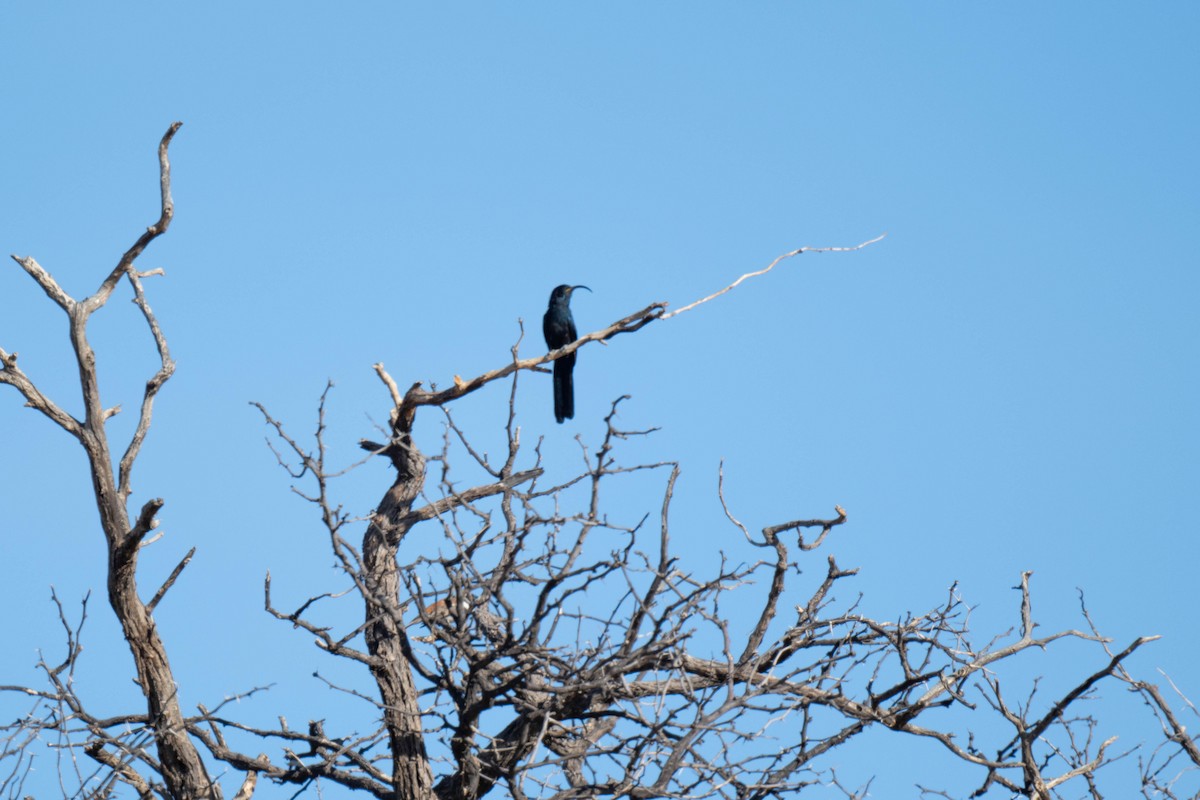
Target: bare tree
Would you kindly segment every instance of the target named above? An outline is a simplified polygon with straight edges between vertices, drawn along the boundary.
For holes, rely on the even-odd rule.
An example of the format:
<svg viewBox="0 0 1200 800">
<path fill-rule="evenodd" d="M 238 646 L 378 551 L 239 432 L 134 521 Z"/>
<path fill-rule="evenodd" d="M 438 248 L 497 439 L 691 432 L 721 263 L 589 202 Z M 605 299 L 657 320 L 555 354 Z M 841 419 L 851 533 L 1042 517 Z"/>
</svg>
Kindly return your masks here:
<svg viewBox="0 0 1200 800">
<path fill-rule="evenodd" d="M 1084 628 L 1037 634 L 1029 573 L 1021 575 L 1015 629 L 977 642 L 968 627 L 969 609 L 954 586 L 935 609 L 893 620 L 871 618 L 858 595 L 843 590 L 857 575 L 825 551 L 847 515 L 839 506 L 826 518 L 794 520 L 752 531 L 727 505 L 725 522 L 752 558 L 724 557 L 710 572 L 700 572 L 671 549 L 671 505 L 680 466 L 672 461 L 626 464 L 618 456 L 624 442 L 653 432 L 620 428 L 615 400 L 599 447 L 584 449 L 583 469 L 567 481 L 548 482 L 540 446 L 523 446 L 516 420 L 521 376 L 591 343 L 663 323 L 802 253 L 864 248 L 801 248 L 676 312 L 656 302 L 549 354 L 522 359 L 517 341 L 503 366 L 440 390 L 414 383 L 403 393 L 381 364 L 374 367 L 391 398 L 390 422 L 381 442 L 362 441 L 367 458 L 387 458 L 396 479 L 365 521 L 339 506 L 331 483 L 349 472 L 327 463 L 325 416 L 329 390 L 319 399 L 317 432 L 311 443 L 297 439 L 261 405 L 280 462 L 318 513 L 346 586 L 314 593 L 293 611 L 276 607 L 268 574 L 264 588 L 266 612 L 313 637 L 323 652 L 361 668 L 361 683 L 337 687 L 375 710 L 369 732 L 326 731 L 323 721 L 261 729 L 231 717 L 227 703 L 184 710 L 153 611 L 190 561 L 190 552 L 146 601 L 137 589 L 137 559 L 164 501 L 155 498 L 129 514 L 130 474 L 149 428 L 155 396 L 174 370 L 167 343 L 146 298 L 136 258 L 172 221 L 168 148 L 178 122 L 159 143 L 162 212 L 88 298 L 74 300 L 32 257 L 14 259 L 68 318 L 84 403 L 83 420 L 64 411 L 19 368 L 16 354 L 0 349 L 0 380 L 84 447 L 108 552 L 108 598 L 129 645 L 145 705 L 120 716 L 96 716 L 74 686 L 86 602 L 78 623 L 58 604 L 67 649 L 60 663 L 41 662 L 45 686 L 0 686 L 31 704 L 17 721 L 1 726 L 0 796 L 24 797 L 32 751 L 44 735 L 96 765 L 64 778 L 64 794 L 93 798 L 129 794 L 183 799 L 223 797 L 220 775 L 235 770 L 238 800 L 250 799 L 261 779 L 298 788 L 332 785 L 382 798 L 587 797 L 765 798 L 789 795 L 819 785 L 851 797 L 865 797 L 866 786 L 848 787 L 826 755 L 870 729 L 927 741 L 930 751 L 976 771 L 972 785 L 921 787 L 927 796 L 1100 797 L 1105 767 L 1137 750 L 1139 787 L 1145 797 L 1182 797 L 1200 762 L 1200 750 L 1159 688 L 1127 671 L 1127 658 L 1155 637 L 1142 637 L 1116 650 L 1083 612 Z M 119 409 L 103 407 L 86 324 L 127 279 L 159 355 L 160 366 L 146 384 L 136 430 L 116 462 L 105 423 Z M 1057 694 L 1033 689 L 1016 700 L 1001 667 L 1022 653 L 1074 640 L 1093 648 L 1092 663 Z M 1140 695 L 1162 728 L 1159 743 L 1117 751 L 1090 699 L 1102 681 L 1127 686 Z M 495 460 L 476 449 L 451 415 L 454 400 L 503 380 L 509 388 L 504 452 Z M 446 421 L 441 451 L 428 460 L 412 435 L 416 413 L 437 408 Z M 312 618 L 318 606 L 360 602 L 361 621 L 339 630 Z M 632 512 L 621 500 L 630 482 L 655 485 L 662 501 L 655 509 Z M 419 526 L 439 531 L 445 543 L 434 553 L 414 547 L 409 534 Z"/>
</svg>

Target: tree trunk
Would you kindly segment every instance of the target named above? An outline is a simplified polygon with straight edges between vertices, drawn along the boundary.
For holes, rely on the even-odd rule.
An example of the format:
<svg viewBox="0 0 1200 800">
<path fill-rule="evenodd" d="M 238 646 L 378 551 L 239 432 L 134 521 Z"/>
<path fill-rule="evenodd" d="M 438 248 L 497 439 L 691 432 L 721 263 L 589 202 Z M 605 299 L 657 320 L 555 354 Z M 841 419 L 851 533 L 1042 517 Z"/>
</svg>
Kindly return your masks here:
<svg viewBox="0 0 1200 800">
<path fill-rule="evenodd" d="M 397 548 L 409 526 L 399 522 L 410 510 L 422 487 L 425 471 L 424 458 L 405 433 L 400 443 L 393 443 L 386 451 L 397 471 L 396 481 L 385 494 L 364 536 L 363 548 L 366 618 L 365 638 L 370 654 L 375 657 L 371 670 L 380 692 L 393 762 L 393 782 L 395 797 L 407 800 L 424 800 L 432 797 L 432 777 L 422 731 L 417 692 L 409 663 L 405 654 L 406 640 L 399 618 L 399 578 L 396 557 Z"/>
</svg>

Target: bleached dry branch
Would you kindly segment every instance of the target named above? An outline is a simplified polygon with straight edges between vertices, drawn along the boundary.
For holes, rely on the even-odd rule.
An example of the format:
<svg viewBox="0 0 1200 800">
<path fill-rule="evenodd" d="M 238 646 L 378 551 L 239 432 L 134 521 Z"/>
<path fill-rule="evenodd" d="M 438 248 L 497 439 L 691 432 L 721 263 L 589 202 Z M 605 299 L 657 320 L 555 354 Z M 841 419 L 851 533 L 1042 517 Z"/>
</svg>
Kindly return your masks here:
<svg viewBox="0 0 1200 800">
<path fill-rule="evenodd" d="M 693 309 L 700 305 L 708 302 L 732 290 L 746 280 L 766 274 L 773 270 L 778 264 L 787 259 L 807 253 L 844 253 L 858 251 L 878 242 L 885 238 L 887 234 L 883 234 L 854 246 L 814 247 L 802 247 L 779 256 L 763 269 L 744 274 L 727 286 L 707 296 L 678 309 L 663 314 L 662 319 L 667 319 Z"/>
</svg>

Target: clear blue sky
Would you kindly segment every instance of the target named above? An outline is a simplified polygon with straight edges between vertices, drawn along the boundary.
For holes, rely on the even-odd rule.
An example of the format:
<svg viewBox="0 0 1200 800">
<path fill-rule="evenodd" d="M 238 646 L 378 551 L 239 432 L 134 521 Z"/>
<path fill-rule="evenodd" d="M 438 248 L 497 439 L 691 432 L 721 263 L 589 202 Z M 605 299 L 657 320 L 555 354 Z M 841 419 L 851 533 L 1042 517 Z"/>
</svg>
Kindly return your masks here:
<svg viewBox="0 0 1200 800">
<path fill-rule="evenodd" d="M 157 613 L 189 705 L 274 679 L 273 696 L 245 706 L 269 721 L 284 703 L 299 721 L 307 698 L 341 702 L 306 676 L 331 667 L 307 640 L 261 613 L 261 577 L 268 567 L 292 598 L 336 583 L 313 513 L 290 495 L 247 400 L 261 400 L 300 433 L 311 430 L 314 403 L 327 377 L 334 380 L 332 432 L 342 457 L 387 414 L 387 397 L 369 367 L 382 360 L 400 384 L 473 375 L 503 363 L 523 318 L 528 356 L 541 351 L 537 322 L 556 283 L 589 284 L 573 304 L 579 328 L 591 330 L 658 299 L 680 306 L 798 246 L 851 245 L 887 231 L 889 238 L 859 254 L 803 256 L 698 311 L 580 354 L 574 424 L 554 425 L 547 377 L 524 379 L 520 420 L 528 442 L 543 434 L 563 470 L 577 466 L 576 434 L 596 445 L 610 401 L 623 393 L 628 427 L 662 426 L 646 456 L 682 460 L 676 539 L 701 568 L 707 555 L 737 543 L 714 500 L 716 468 L 724 458 L 731 506 L 752 527 L 847 509 L 851 519 L 832 546 L 843 566 L 860 565 L 866 611 L 885 618 L 930 607 L 958 580 L 983 633 L 1012 624 L 1020 571 L 1033 569 L 1036 605 L 1047 628 L 1078 625 L 1076 587 L 1083 588 L 1099 625 L 1122 644 L 1139 634 L 1163 634 L 1133 665 L 1149 677 L 1159 666 L 1200 702 L 1195 600 L 1200 472 L 1200 275 L 1195 243 L 1200 221 L 1200 7 L 1192 4 L 666 3 L 644 4 L 152 4 L 4 4 L 0 170 L 0 252 L 34 256 L 74 295 L 88 294 L 157 212 L 155 144 L 173 119 L 185 122 L 172 148 L 177 222 L 140 263 L 168 271 L 149 288 L 180 369 L 164 391 L 135 485 L 135 502 L 162 495 L 164 540 L 147 551 L 142 582 L 148 593 L 192 544 L 199 555 Z M 36 647 L 62 651 L 48 586 L 70 603 L 95 588 L 80 684 L 94 694 L 128 686 L 128 657 L 103 597 L 103 548 L 81 452 L 8 390 L 0 392 L 0 577 L 12 612 L 0 656 L 0 683 L 32 681 Z M 77 408 L 62 317 L 15 264 L 0 268 L 0 342 L 51 395 Z M 113 428 L 127 432 L 154 353 L 123 294 L 93 325 L 108 404 L 125 404 Z M 507 391 L 497 386 L 459 404 L 462 424 L 493 441 Z M 390 478 L 375 464 L 342 485 L 348 507 L 369 510 Z M 438 420 L 428 413 L 419 431 L 427 451 L 439 446 Z"/>
</svg>

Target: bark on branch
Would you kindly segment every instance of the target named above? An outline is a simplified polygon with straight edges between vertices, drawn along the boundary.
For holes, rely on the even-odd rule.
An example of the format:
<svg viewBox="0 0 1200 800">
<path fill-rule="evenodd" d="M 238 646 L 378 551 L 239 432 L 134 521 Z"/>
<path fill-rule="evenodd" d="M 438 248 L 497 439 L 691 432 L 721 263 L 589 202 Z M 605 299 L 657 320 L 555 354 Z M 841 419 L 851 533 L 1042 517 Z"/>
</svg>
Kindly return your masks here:
<svg viewBox="0 0 1200 800">
<path fill-rule="evenodd" d="M 161 201 L 159 219 L 137 238 L 94 294 L 78 302 L 69 296 L 34 259 L 13 257 L 47 295 L 68 314 L 70 340 L 77 363 L 85 414 L 82 421 L 74 419 L 42 394 L 17 367 L 15 354 L 0 353 L 3 364 L 0 381 L 15 386 L 32 405 L 78 439 L 89 460 L 95 498 L 108 549 L 108 599 L 121 625 L 135 663 L 138 684 L 146 697 L 148 724 L 153 731 L 158 757 L 156 767 L 170 796 L 182 800 L 219 797 L 219 788 L 212 782 L 186 728 L 166 650 L 150 613 L 157 598 L 148 605 L 139 598 L 136 576 L 139 545 L 153 525 L 162 500 L 146 502 L 135 524 L 131 525 L 126 504 L 130 492 L 129 475 L 150 424 L 153 398 L 173 371 L 166 341 L 147 303 L 133 264 L 153 240 L 167 231 L 173 216 L 168 148 L 181 123 L 172 123 L 158 145 Z M 121 277 L 128 275 L 160 356 L 162 366 L 146 384 L 139 424 L 121 462 L 118 484 L 106 424 L 113 411 L 103 406 L 95 355 L 88 340 L 87 327 L 91 315 L 104 306 Z M 142 794 L 143 789 L 128 776 L 122 776 Z M 105 749 L 96 749 L 93 756 L 104 760 Z"/>
</svg>

